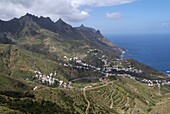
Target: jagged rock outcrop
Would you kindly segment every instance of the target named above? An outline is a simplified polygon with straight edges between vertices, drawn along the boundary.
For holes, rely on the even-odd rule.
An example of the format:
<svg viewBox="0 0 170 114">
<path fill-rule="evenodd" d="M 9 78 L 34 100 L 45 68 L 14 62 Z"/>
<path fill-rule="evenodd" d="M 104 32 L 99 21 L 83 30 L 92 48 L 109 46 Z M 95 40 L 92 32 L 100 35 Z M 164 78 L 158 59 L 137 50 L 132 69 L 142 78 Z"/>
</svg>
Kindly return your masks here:
<svg viewBox="0 0 170 114">
<path fill-rule="evenodd" d="M 27 13 L 27 14 L 18 19 L 16 18 L 13 19 L 9 21 L 0 21 L 0 43 L 7 44 L 15 43 L 20 46 L 25 47 L 30 47 L 25 49 L 33 49 L 38 47 L 43 48 L 41 47 L 45 47 L 46 52 L 51 52 L 50 46 L 51 48 L 52 46 L 55 51 L 57 47 L 58 48 L 60 48 L 56 45 L 52 45 L 51 47 L 52 41 L 53 43 L 59 41 L 62 46 L 62 42 L 67 42 L 67 45 L 69 45 L 69 47 L 75 46 L 75 44 L 70 43 L 73 42 L 83 42 L 84 46 L 93 48 L 97 48 L 101 50 L 109 55 L 111 55 L 115 57 L 119 57 L 122 52 L 122 49 L 113 45 L 112 43 L 101 34 L 99 30 L 96 30 L 92 28 L 83 26 L 82 24 L 80 27 L 73 27 L 65 22 L 60 18 L 58 21 L 54 22 L 48 17 L 38 17 L 34 15 L 30 14 Z M 82 47 L 77 46 L 78 49 Z"/>
</svg>

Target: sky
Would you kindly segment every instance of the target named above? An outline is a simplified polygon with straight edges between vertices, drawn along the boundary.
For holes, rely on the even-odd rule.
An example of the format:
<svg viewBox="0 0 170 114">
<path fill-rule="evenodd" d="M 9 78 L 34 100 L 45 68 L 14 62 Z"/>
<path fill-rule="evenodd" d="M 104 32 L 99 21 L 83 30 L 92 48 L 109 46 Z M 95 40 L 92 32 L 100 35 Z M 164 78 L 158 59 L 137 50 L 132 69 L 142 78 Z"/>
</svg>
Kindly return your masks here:
<svg viewBox="0 0 170 114">
<path fill-rule="evenodd" d="M 80 26 L 82 23 L 86 26 L 95 28 L 100 30 L 104 34 L 170 34 L 170 14 L 169 16 L 170 8 L 170 0 L 0 0 L 0 20 L 9 20 L 15 17 L 19 18 L 27 13 L 30 13 L 34 15 L 39 16 L 50 17 L 53 21 L 57 21 L 60 17 L 65 21 L 74 26 Z"/>
</svg>

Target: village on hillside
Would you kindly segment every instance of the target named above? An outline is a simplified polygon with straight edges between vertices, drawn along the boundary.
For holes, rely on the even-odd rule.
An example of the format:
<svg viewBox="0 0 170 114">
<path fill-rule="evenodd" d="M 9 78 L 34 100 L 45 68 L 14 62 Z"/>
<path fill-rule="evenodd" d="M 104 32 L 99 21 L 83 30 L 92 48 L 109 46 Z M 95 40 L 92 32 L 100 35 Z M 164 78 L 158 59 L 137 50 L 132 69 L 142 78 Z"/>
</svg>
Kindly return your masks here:
<svg viewBox="0 0 170 114">
<path fill-rule="evenodd" d="M 109 77 L 114 76 L 126 77 L 131 79 L 139 81 L 139 82 L 147 84 L 150 87 L 154 87 L 152 86 L 157 85 L 160 89 L 160 85 L 170 85 L 170 81 L 164 80 L 150 80 L 142 78 L 135 77 L 135 75 L 142 75 L 143 71 L 134 67 L 131 62 L 128 62 L 127 60 L 120 58 L 122 59 L 115 58 L 112 62 L 112 63 L 107 59 L 105 55 L 104 54 L 101 58 L 99 57 L 98 56 L 98 60 L 101 60 L 103 62 L 103 66 L 99 67 L 89 64 L 85 62 L 77 57 L 74 57 L 70 58 L 66 56 L 63 57 L 65 63 L 60 63 L 61 66 L 75 69 L 81 69 L 89 71 L 98 72 L 102 73 L 103 75 L 99 77 L 94 77 L 101 81 L 101 82 L 105 80 Z M 48 75 L 44 75 L 42 72 L 38 71 L 34 71 L 34 74 L 36 75 L 33 76 L 34 80 L 41 83 L 46 84 L 50 86 L 63 88 L 67 89 L 71 89 L 72 88 L 72 84 L 74 80 L 78 80 L 78 79 L 74 79 L 68 82 L 65 82 L 57 77 L 57 72 L 55 71 L 51 73 Z M 94 50 L 90 50 L 86 53 L 90 53 L 97 50 L 95 48 Z M 97 53 L 93 53 L 94 54 L 97 58 Z M 87 78 L 86 76 L 84 79 Z M 114 64 L 114 65 L 112 64 L 113 62 Z M 80 79 L 82 78 L 78 78 Z M 73 63 L 75 64 L 72 64 Z"/>
</svg>

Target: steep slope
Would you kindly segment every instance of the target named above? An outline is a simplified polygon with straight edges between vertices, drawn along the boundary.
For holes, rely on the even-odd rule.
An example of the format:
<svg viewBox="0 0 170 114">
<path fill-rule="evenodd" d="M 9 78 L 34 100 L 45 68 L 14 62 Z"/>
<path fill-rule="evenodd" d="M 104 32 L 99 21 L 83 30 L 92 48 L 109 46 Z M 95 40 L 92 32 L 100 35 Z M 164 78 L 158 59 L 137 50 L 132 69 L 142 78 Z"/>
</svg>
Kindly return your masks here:
<svg viewBox="0 0 170 114">
<path fill-rule="evenodd" d="M 15 18 L 9 21 L 0 21 L 0 32 L 2 35 L 0 38 L 3 44 L 1 45 L 2 50 L 1 57 L 2 55 L 1 64 L 1 69 L 2 74 L 12 76 L 16 76 L 25 78 L 25 79 L 32 76 L 34 71 L 36 70 L 40 71 L 45 74 L 48 74 L 52 72 L 57 69 L 64 69 L 59 72 L 60 75 L 68 80 L 73 80 L 79 78 L 81 78 L 80 80 L 84 80 L 83 78 L 86 77 L 90 78 L 92 77 L 97 79 L 104 76 L 112 74 L 126 74 L 143 79 L 154 79 L 165 78 L 165 76 L 150 67 L 143 66 L 134 61 L 130 59 L 124 60 L 119 59 L 122 49 L 113 45 L 110 41 L 103 37 L 99 30 L 96 30 L 92 28 L 86 27 L 83 25 L 75 28 L 70 25 L 66 23 L 60 18 L 57 22 L 53 22 L 50 18 L 39 17 L 29 14 L 27 14 L 19 19 Z M 59 64 L 63 68 L 58 68 Z M 4 44 L 12 44 L 14 45 L 3 45 Z"/>
<path fill-rule="evenodd" d="M 13 42 L 14 38 L 14 34 L 16 33 L 20 26 L 20 22 L 19 24 L 18 19 L 15 18 L 7 22 L 5 21 L 1 21 L 0 19 L 0 43 L 8 44 L 15 43 Z"/>
<path fill-rule="evenodd" d="M 119 57 L 122 51 L 121 49 L 113 45 L 100 34 L 100 32 L 93 29 L 96 32 L 92 32 L 89 28 L 83 29 L 75 28 L 70 25 L 66 23 L 61 19 L 54 23 L 50 18 L 38 17 L 35 16 L 30 14 L 25 14 L 27 15 L 20 17 L 22 18 L 16 19 L 16 18 L 9 21 L 2 21 L 0 25 L 1 40 L 1 43 L 7 43 L 5 44 L 11 43 L 15 43 L 20 46 L 25 47 L 25 49 L 28 49 L 32 51 L 37 51 L 43 53 L 48 53 L 52 51 L 56 56 L 58 51 L 61 51 L 66 52 L 64 50 L 69 49 L 75 46 L 78 53 L 79 52 L 80 52 L 87 49 L 82 47 L 95 48 L 99 49 L 105 53 L 106 53 L 111 56 L 115 57 Z M 74 50 L 66 50 L 69 51 L 67 54 L 72 53 L 72 54 L 76 51 Z M 9 28 L 10 24 L 13 27 Z M 63 48 L 66 46 L 66 48 L 64 49 Z M 79 44 L 78 42 L 80 42 L 80 46 Z M 62 46 L 59 45 L 61 44 Z"/>
<path fill-rule="evenodd" d="M 79 26 L 81 27 L 76 27 L 76 28 L 82 36 L 82 38 L 86 39 L 91 45 L 92 46 L 97 47 L 97 48 L 105 51 L 108 52 L 108 55 L 113 55 L 117 57 L 119 57 L 123 50 L 115 46 L 107 39 L 101 34 L 99 30 L 96 30 L 92 28 L 86 27 L 83 25 Z"/>
<path fill-rule="evenodd" d="M 169 78 L 160 72 L 148 66 L 142 64 L 132 59 L 121 59 L 120 56 L 123 50 L 120 48 L 115 46 L 101 34 L 99 30 L 87 27 L 83 25 L 75 28 L 60 19 L 56 22 L 54 22 L 49 18 L 39 17 L 29 14 L 27 14 L 18 19 L 15 18 L 9 21 L 0 21 L 0 80 L 2 80 L 0 83 L 0 113 L 4 111 L 11 113 L 57 113 L 117 113 L 121 114 L 128 113 L 134 114 L 149 113 L 151 110 L 151 113 L 157 112 L 155 107 L 162 107 L 169 103 L 165 102 L 160 106 L 159 102 L 169 91 Z"/>
<path fill-rule="evenodd" d="M 42 71 L 46 74 L 50 73 L 50 72 L 54 71 L 55 67 L 56 69 L 58 65 L 59 67 L 59 64 L 53 61 L 49 60 L 48 59 L 47 57 L 40 54 L 31 52 L 26 50 L 24 50 L 14 45 L 8 45 L 0 44 L 0 52 L 1 56 L 0 61 L 1 68 L 0 66 L 1 71 L 1 75 L 10 76 L 14 76 L 19 78 L 21 77 L 25 79 L 27 78 L 31 78 L 35 70 Z"/>
<path fill-rule="evenodd" d="M 99 83 L 96 85 L 93 84 L 84 86 L 82 89 L 68 89 L 50 88 L 43 86 L 39 86 L 39 88 L 38 89 L 34 91 L 30 91 L 31 94 L 36 95 L 32 98 L 27 96 L 22 96 L 23 98 L 18 99 L 13 97 L 9 97 L 7 98 L 1 95 L 0 96 L 1 104 L 7 108 L 11 110 L 15 110 L 24 113 L 62 113 L 60 114 L 69 113 L 82 113 L 82 114 L 86 112 L 89 113 L 103 113 L 120 114 L 129 113 L 134 114 L 149 113 L 152 109 L 159 101 L 164 96 L 160 96 L 159 93 L 158 89 L 150 88 L 143 84 L 127 78 L 117 77 L 115 77 L 115 79 L 105 84 Z M 16 105 L 19 104 L 21 105 Z"/>
</svg>

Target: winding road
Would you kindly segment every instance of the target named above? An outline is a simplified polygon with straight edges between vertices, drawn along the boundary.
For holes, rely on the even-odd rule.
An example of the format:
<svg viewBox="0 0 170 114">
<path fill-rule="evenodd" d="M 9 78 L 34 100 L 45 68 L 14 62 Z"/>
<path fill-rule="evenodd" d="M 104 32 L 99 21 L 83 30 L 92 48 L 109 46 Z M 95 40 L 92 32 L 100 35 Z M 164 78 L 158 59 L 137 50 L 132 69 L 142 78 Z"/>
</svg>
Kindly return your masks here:
<svg viewBox="0 0 170 114">
<path fill-rule="evenodd" d="M 111 101 L 110 108 L 111 110 L 113 107 L 113 97 L 115 90 L 114 90 L 111 95 L 110 100 Z M 113 82 L 112 85 L 113 87 Z"/>
<path fill-rule="evenodd" d="M 108 82 L 108 83 L 98 86 L 94 87 L 90 86 L 89 85 L 84 87 L 83 90 L 84 97 L 86 101 L 88 104 L 87 105 L 86 112 L 84 113 L 88 114 L 90 105 L 90 102 L 87 98 L 86 94 L 86 90 L 91 90 L 103 87 L 108 85 L 109 84 L 114 83 L 112 82 Z"/>
<path fill-rule="evenodd" d="M 91 88 L 93 86 L 85 86 L 83 89 L 83 91 L 84 97 L 86 101 L 88 104 L 86 110 L 86 112 L 84 113 L 88 114 L 89 108 L 90 106 L 90 102 L 87 98 L 85 90 L 86 92 L 86 88 Z"/>
</svg>

